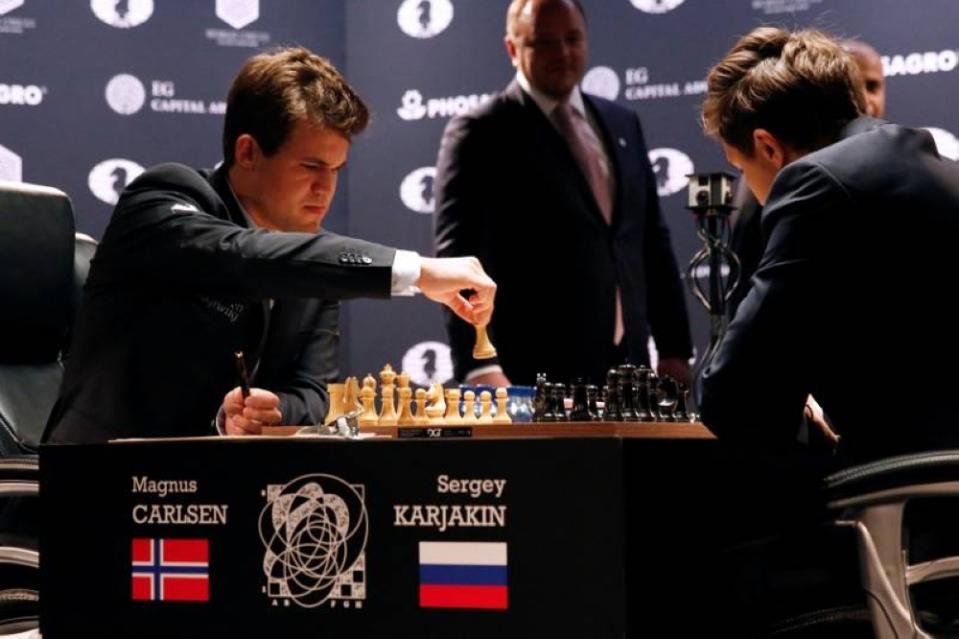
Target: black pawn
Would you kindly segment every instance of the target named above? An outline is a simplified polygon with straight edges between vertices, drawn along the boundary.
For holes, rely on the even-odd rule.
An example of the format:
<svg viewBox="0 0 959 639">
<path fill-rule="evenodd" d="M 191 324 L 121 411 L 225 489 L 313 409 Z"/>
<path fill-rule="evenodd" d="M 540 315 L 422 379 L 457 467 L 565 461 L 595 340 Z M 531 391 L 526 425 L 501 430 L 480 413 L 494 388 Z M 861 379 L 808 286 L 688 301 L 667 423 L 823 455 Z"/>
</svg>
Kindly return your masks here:
<svg viewBox="0 0 959 639">
<path fill-rule="evenodd" d="M 612 368 L 607 372 L 606 400 L 604 417 L 604 421 L 611 422 L 618 422 L 623 421 L 620 401 L 619 388 L 619 374 L 617 369 Z"/>
<path fill-rule="evenodd" d="M 597 404 L 597 397 L 599 394 L 599 390 L 597 386 L 590 384 L 586 386 L 587 398 L 587 410 L 590 421 L 600 421 L 601 418 Z"/>
<path fill-rule="evenodd" d="M 576 422 L 587 421 L 593 421 L 589 412 L 588 405 L 587 388 L 585 382 L 582 378 L 577 378 L 572 385 L 572 395 L 573 405 L 569 417 L 570 421 Z"/>
<path fill-rule="evenodd" d="M 565 407 L 566 388 L 565 384 L 559 383 L 553 383 L 553 400 L 554 421 L 559 422 L 564 422 L 569 421 L 567 415 Z"/>
</svg>

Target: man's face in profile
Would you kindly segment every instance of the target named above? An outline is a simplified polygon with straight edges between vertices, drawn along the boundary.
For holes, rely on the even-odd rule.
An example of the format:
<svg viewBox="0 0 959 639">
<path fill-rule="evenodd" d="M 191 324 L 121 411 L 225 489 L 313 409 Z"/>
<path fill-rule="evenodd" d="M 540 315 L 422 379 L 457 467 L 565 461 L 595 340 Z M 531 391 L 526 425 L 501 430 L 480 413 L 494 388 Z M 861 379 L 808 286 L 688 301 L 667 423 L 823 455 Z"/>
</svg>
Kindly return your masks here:
<svg viewBox="0 0 959 639">
<path fill-rule="evenodd" d="M 251 170 L 251 192 L 247 194 L 254 205 L 247 208 L 257 226 L 274 230 L 313 233 L 318 232 L 335 194 L 339 170 L 346 164 L 350 142 L 342 133 L 301 119 L 294 125 L 285 141 L 273 155 L 267 156 L 260 154 Z"/>
<path fill-rule="evenodd" d="M 508 38 L 507 47 L 514 65 L 519 68 L 534 87 L 553 98 L 562 99 L 568 96 L 581 79 L 585 70 L 587 53 L 587 35 L 584 18 L 569 0 L 532 0 L 527 6 L 529 13 L 518 22 L 516 38 Z"/>
<path fill-rule="evenodd" d="M 885 114 L 885 79 L 881 59 L 874 53 L 862 53 L 857 51 L 851 55 L 859 67 L 864 83 L 866 102 L 866 114 L 881 119 Z"/>
</svg>

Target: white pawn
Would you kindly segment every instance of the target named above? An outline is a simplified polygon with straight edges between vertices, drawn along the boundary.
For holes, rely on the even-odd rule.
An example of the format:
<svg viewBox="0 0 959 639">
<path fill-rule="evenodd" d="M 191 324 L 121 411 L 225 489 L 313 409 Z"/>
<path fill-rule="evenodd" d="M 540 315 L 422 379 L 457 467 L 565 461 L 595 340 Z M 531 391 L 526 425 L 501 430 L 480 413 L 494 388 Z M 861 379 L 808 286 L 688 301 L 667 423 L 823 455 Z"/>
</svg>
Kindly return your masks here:
<svg viewBox="0 0 959 639">
<path fill-rule="evenodd" d="M 415 400 L 417 408 L 416 414 L 414 417 L 414 424 L 419 425 L 424 425 L 428 424 L 428 417 L 426 412 L 427 392 L 424 388 L 418 388 L 415 392 Z"/>
<path fill-rule="evenodd" d="M 493 422 L 499 424 L 511 424 L 512 422 L 508 412 L 507 404 L 508 396 L 506 388 L 497 388 L 495 392 L 496 398 L 496 415 L 493 419 Z"/>
<path fill-rule="evenodd" d="M 460 390 L 451 388 L 446 391 L 447 411 L 445 417 L 445 425 L 459 425 L 463 423 L 463 419 L 460 415 L 459 411 L 460 397 Z"/>
<path fill-rule="evenodd" d="M 463 423 L 476 423 L 478 419 L 475 413 L 475 391 L 468 390 L 463 394 L 464 402 Z"/>
<path fill-rule="evenodd" d="M 491 415 L 492 401 L 492 394 L 488 391 L 482 391 L 480 395 L 481 415 L 478 420 L 481 424 L 493 424 L 493 419 Z"/>
<path fill-rule="evenodd" d="M 397 424 L 401 426 L 408 426 L 415 424 L 415 419 L 411 411 L 411 400 L 413 393 L 412 389 L 408 386 L 400 385 L 398 390 L 400 407 Z"/>
</svg>

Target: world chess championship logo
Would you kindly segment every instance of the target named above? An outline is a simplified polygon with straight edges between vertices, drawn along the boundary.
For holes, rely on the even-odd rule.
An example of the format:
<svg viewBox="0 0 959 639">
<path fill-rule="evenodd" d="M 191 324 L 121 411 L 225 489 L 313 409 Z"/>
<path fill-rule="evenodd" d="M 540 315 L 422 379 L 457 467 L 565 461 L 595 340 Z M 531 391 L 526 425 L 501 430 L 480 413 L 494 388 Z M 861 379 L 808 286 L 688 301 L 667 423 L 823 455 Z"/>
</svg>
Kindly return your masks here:
<svg viewBox="0 0 959 639">
<path fill-rule="evenodd" d="M 620 89 L 620 82 L 617 74 L 612 68 L 604 66 L 598 66 L 591 69 L 585 74 L 581 83 L 582 90 L 586 93 L 599 96 L 610 100 L 614 100 L 618 97 Z"/>
<path fill-rule="evenodd" d="M 427 341 L 416 344 L 405 353 L 402 359 L 402 369 L 409 373 L 412 381 L 416 384 L 422 386 L 427 386 L 437 383 L 445 383 L 453 378 L 453 367 L 450 347 L 442 342 L 432 341 Z"/>
<path fill-rule="evenodd" d="M 405 177 L 400 186 L 400 197 L 405 206 L 416 213 L 431 214 L 434 210 L 434 191 L 436 171 L 434 166 L 418 168 Z"/>
<path fill-rule="evenodd" d="M 0 15 L 3 15 L 12 11 L 18 8 L 23 5 L 25 0 L 0 0 Z"/>
<path fill-rule="evenodd" d="M 19 155 L 1 145 L 0 146 L 0 180 L 16 182 L 22 181 L 22 160 Z"/>
<path fill-rule="evenodd" d="M 649 158 L 657 183 L 657 192 L 660 197 L 670 196 L 686 189 L 688 185 L 688 176 L 695 172 L 692 160 L 684 153 L 678 150 L 669 148 L 657 148 L 649 151 Z"/>
<path fill-rule="evenodd" d="M 284 485 L 268 485 L 263 493 L 267 501 L 259 516 L 259 534 L 265 549 L 263 568 L 267 582 L 264 591 L 276 606 L 280 600 L 287 607 L 291 603 L 304 608 L 315 608 L 329 602 L 330 607 L 361 607 L 366 595 L 365 547 L 368 535 L 368 516 L 364 500 L 364 485 L 351 484 L 335 476 L 323 474 L 309 474 L 297 478 Z"/>
<path fill-rule="evenodd" d="M 647 13 L 656 14 L 662 14 L 671 11 L 681 5 L 686 0 L 631 0 L 634 7 Z"/>
<path fill-rule="evenodd" d="M 111 26 L 118 28 L 130 28 L 138 26 L 144 23 L 152 16 L 154 9 L 154 0 L 91 0 L 91 9 L 98 19 Z"/>
<path fill-rule="evenodd" d="M 215 7 L 215 12 L 217 17 L 230 26 L 238 30 L 243 28 L 255 21 L 260 17 L 259 6 L 259 0 L 216 0 Z"/>
<path fill-rule="evenodd" d="M 939 153 L 941 156 L 955 161 L 959 161 L 959 139 L 949 131 L 941 128 L 931 127 L 924 127 L 933 137 Z"/>
<path fill-rule="evenodd" d="M 397 20 L 400 28 L 408 36 L 421 39 L 434 37 L 446 29 L 452 21 L 454 9 L 450 0 L 404 0 L 398 11 Z"/>
<path fill-rule="evenodd" d="M 126 186 L 144 172 L 144 167 L 130 160 L 119 158 L 114 158 L 103 161 L 94 166 L 88 177 L 88 185 L 92 193 L 100 200 L 111 205 L 115 205 Z"/>
<path fill-rule="evenodd" d="M 135 76 L 128 74 L 118 74 L 109 80 L 106 86 L 105 93 L 106 100 L 111 109 L 122 115 L 130 115 L 136 113 L 143 107 L 146 97 L 146 91 L 144 86 Z"/>
</svg>

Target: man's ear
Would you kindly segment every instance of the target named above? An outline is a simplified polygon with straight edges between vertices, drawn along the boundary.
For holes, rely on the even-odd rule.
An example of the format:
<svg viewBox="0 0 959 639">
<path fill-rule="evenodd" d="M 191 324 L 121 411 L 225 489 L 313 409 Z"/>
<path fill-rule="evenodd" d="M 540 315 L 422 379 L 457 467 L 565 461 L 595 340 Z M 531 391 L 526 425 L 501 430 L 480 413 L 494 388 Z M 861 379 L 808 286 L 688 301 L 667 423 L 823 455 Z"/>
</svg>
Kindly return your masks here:
<svg viewBox="0 0 959 639">
<path fill-rule="evenodd" d="M 518 66 L 518 61 L 517 57 L 518 53 L 518 49 L 515 43 L 508 33 L 504 38 L 504 44 L 513 66 L 516 67 Z"/>
<path fill-rule="evenodd" d="M 787 147 L 772 134 L 768 130 L 759 128 L 753 131 L 754 154 L 756 158 L 773 167 L 778 171 L 789 162 L 791 156 Z"/>
<path fill-rule="evenodd" d="M 249 134 L 242 134 L 235 140 L 234 155 L 234 163 L 245 169 L 251 169 L 255 167 L 262 156 L 262 152 L 257 142 L 253 136 Z"/>
</svg>

